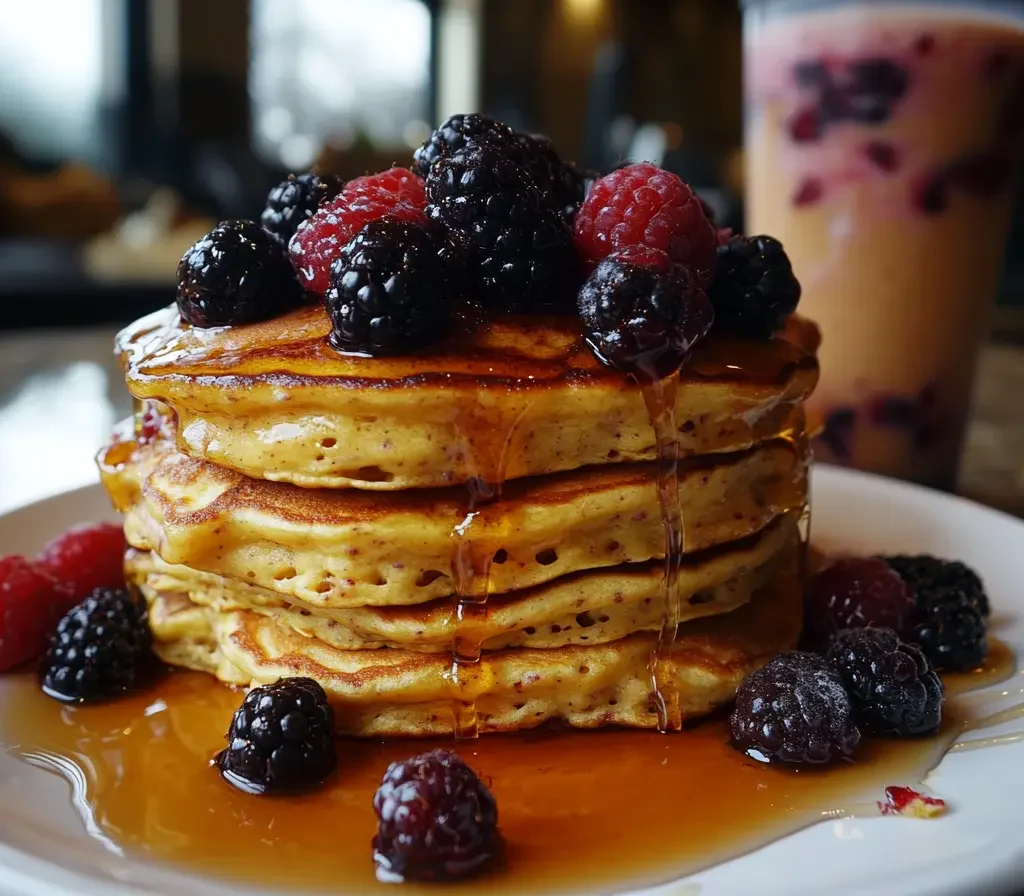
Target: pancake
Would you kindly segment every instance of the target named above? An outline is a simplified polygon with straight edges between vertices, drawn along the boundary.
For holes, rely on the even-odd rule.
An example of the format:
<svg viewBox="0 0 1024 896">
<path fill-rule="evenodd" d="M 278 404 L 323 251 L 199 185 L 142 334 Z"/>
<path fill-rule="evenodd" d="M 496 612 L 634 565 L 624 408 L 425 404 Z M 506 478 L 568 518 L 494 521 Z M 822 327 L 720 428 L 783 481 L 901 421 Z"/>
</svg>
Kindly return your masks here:
<svg viewBox="0 0 1024 896">
<path fill-rule="evenodd" d="M 180 617 L 176 630 L 167 622 L 163 632 L 176 631 L 177 639 L 158 642 L 156 649 L 166 660 L 212 673 L 230 684 L 262 684 L 297 675 L 313 677 L 325 688 L 335 708 L 338 733 L 362 736 L 414 736 L 451 734 L 455 701 L 474 704 L 481 733 L 522 730 L 556 719 L 581 729 L 613 725 L 648 728 L 658 725 L 651 703 L 648 662 L 656 636 L 638 633 L 607 644 L 544 649 L 511 649 L 484 654 L 457 685 L 452 679 L 450 655 L 387 649 L 343 651 L 301 634 L 267 615 L 245 610 L 222 613 L 192 604 L 182 596 L 157 596 L 154 616 Z M 698 717 L 730 701 L 741 679 L 780 652 L 794 647 L 799 636 L 802 605 L 795 563 L 780 571 L 750 602 L 733 611 L 681 624 L 670 656 L 663 657 L 658 676 L 685 721 Z"/>
<path fill-rule="evenodd" d="M 582 339 L 576 317 L 500 317 L 483 326 L 463 321 L 449 338 L 428 349 L 397 358 L 351 357 L 328 345 L 329 323 L 321 307 L 308 307 L 264 323 L 208 329 L 183 327 L 173 307 L 144 317 L 118 334 L 117 345 L 133 396 L 165 402 L 176 416 L 178 445 L 183 452 L 254 477 L 314 487 L 389 490 L 444 486 L 479 479 L 492 483 L 612 462 L 652 460 L 655 455 L 654 437 L 640 388 L 618 372 L 600 365 Z M 699 342 L 681 376 L 675 411 L 683 453 L 733 452 L 802 426 L 800 405 L 817 383 L 815 356 L 782 336 L 763 343 L 715 334 Z"/>
<path fill-rule="evenodd" d="M 466 620 L 459 634 L 489 650 L 517 647 L 545 649 L 573 644 L 590 645 L 609 642 L 640 631 L 659 631 L 662 617 L 661 594 L 663 568 L 660 562 L 615 567 L 567 576 L 546 584 L 508 595 L 491 595 L 484 611 Z M 338 610 L 310 609 L 257 586 L 176 565 L 168 565 L 150 552 L 129 551 L 126 561 L 127 580 L 138 587 L 151 605 L 160 597 L 180 597 L 221 614 L 245 609 L 264 614 L 302 634 L 341 649 L 398 648 L 422 652 L 451 652 L 455 627 L 453 601 L 444 599 L 413 607 L 366 607 Z M 781 564 L 790 563 L 800 549 L 795 514 L 771 524 L 764 532 L 749 539 L 691 557 L 681 566 L 678 581 L 680 621 L 731 611 L 749 600 Z M 164 632 L 165 619 L 154 617 L 152 627 L 156 638 L 173 642 L 177 636 Z"/>
<path fill-rule="evenodd" d="M 126 536 L 133 547 L 156 552 L 164 561 L 249 583 L 320 609 L 419 604 L 451 595 L 455 528 L 465 521 L 462 489 L 375 493 L 352 490 L 313 490 L 255 479 L 178 453 L 170 443 L 159 439 L 146 445 L 118 441 L 100 457 L 101 474 L 117 508 L 125 513 Z M 509 483 L 500 503 L 483 509 L 473 518 L 465 539 L 475 565 L 491 559 L 488 586 L 492 594 L 532 587 L 578 571 L 644 562 L 664 555 L 664 537 L 653 464 L 616 464 Z M 742 453 L 691 459 L 680 470 L 680 495 L 685 526 L 684 549 L 689 554 L 752 535 L 783 514 L 805 506 L 807 469 L 799 447 L 777 440 Z"/>
</svg>

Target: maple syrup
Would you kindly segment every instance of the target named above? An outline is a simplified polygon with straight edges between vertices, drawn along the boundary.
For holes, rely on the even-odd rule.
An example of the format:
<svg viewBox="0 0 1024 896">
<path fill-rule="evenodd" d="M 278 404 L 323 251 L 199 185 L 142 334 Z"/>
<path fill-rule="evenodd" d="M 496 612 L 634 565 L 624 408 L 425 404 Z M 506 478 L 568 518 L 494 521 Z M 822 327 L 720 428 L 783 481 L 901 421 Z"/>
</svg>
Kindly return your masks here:
<svg viewBox="0 0 1024 896">
<path fill-rule="evenodd" d="M 507 845 L 503 862 L 485 877 L 467 882 L 497 892 L 638 887 L 671 880 L 739 855 L 822 819 L 877 812 L 887 785 L 917 785 L 940 760 L 962 727 L 955 700 L 937 737 L 902 741 L 866 740 L 857 762 L 821 770 L 787 770 L 758 763 L 728 747 L 726 719 L 720 714 L 674 736 L 635 730 L 570 731 L 554 729 L 488 737 L 458 745 L 458 752 L 489 781 L 499 808 L 499 824 Z M 98 706 L 65 706 L 43 696 L 31 674 L 11 675 L 0 712 L 3 746 L 10 752 L 77 783 L 72 797 L 94 836 L 135 858 L 168 863 L 209 876 L 303 889 L 385 890 L 375 879 L 369 843 L 376 827 L 370 800 L 388 763 L 447 741 L 393 740 L 340 741 L 338 769 L 323 790 L 296 797 L 253 796 L 231 787 L 210 764 L 242 695 L 199 673 L 173 672 L 148 691 Z"/>
<path fill-rule="evenodd" d="M 681 729 L 682 721 L 677 696 L 669 685 L 672 676 L 661 676 L 661 658 L 670 655 L 679 623 L 678 575 L 684 549 L 684 523 L 679 492 L 680 442 L 675 410 L 680 376 L 674 375 L 664 379 L 653 379 L 640 386 L 655 437 L 657 456 L 657 489 L 665 540 L 664 567 L 660 589 L 662 616 L 657 639 L 649 661 L 652 694 L 660 731 L 674 731 Z"/>
</svg>

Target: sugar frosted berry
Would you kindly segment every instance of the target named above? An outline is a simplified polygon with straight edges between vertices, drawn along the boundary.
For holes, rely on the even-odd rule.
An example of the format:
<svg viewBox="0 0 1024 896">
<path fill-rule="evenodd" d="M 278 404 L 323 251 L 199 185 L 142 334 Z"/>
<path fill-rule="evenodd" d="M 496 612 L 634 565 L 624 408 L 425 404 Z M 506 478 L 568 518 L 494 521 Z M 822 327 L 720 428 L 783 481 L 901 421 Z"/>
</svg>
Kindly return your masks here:
<svg viewBox="0 0 1024 896">
<path fill-rule="evenodd" d="M 74 600 L 69 592 L 44 568 L 21 555 L 10 555 L 0 558 L 0 671 L 6 671 L 20 664 L 37 658 L 43 653 L 54 625 Z"/>
<path fill-rule="evenodd" d="M 587 340 L 602 359 L 620 369 L 647 379 L 665 377 L 680 366 L 689 350 L 710 328 L 713 317 L 708 300 L 688 268 L 672 265 L 666 253 L 640 246 L 614 255 L 601 261 L 578 292 L 578 308 Z"/>
<path fill-rule="evenodd" d="M 307 789 L 322 782 L 336 766 L 336 751 L 333 733 L 333 711 L 321 686 L 313 680 L 305 677 L 284 678 L 274 684 L 255 687 L 245 697 L 232 719 L 227 736 L 228 745 L 217 757 L 217 764 L 224 778 L 235 786 L 252 793 L 288 792 Z"/>
<path fill-rule="evenodd" d="M 915 645 L 904 643 L 893 630 L 886 628 L 845 629 L 837 634 L 830 645 L 827 656 L 829 664 L 844 682 L 853 703 L 861 730 L 871 734 L 908 736 L 928 734 L 937 730 L 940 724 L 944 692 L 942 682 L 921 650 Z"/>
<path fill-rule="evenodd" d="M 307 173 L 296 176 L 292 175 L 271 189 L 268 195 L 266 205 L 261 215 L 260 224 L 282 247 L 286 247 L 300 224 L 314 213 L 320 205 L 336 196 L 345 184 L 337 175 L 326 173 Z"/>
<path fill-rule="evenodd" d="M 249 323 L 273 317 L 299 304 L 303 299 L 303 294 L 287 258 L 278 243 L 259 225 L 252 221 L 237 220 L 224 222 L 194 244 L 181 259 L 177 273 L 177 305 L 182 318 L 197 328 Z"/>
<path fill-rule="evenodd" d="M 789 259 L 778 240 L 767 236 L 733 237 L 718 249 L 717 272 L 709 293 L 716 315 L 716 328 L 756 338 L 767 338 L 782 326 L 787 316 L 796 309 L 801 293 L 801 287 L 793 272 Z"/>
<path fill-rule="evenodd" d="M 57 625 L 41 665 L 41 686 L 50 697 L 67 702 L 85 702 L 106 699 L 130 690 L 143 681 L 154 667 L 146 609 L 143 602 L 125 590 L 100 588 L 67 612 Z"/>
<path fill-rule="evenodd" d="M 442 336 L 447 326 L 451 286 L 448 268 L 443 261 L 438 238 L 421 226 L 386 218 L 368 224 L 341 252 L 332 265 L 332 285 L 326 296 L 327 311 L 333 325 L 331 342 L 342 350 L 381 354 L 409 351 L 426 345 Z"/>
<path fill-rule="evenodd" d="M 471 143 L 491 143 L 512 150 L 516 145 L 516 135 L 507 125 L 483 115 L 473 113 L 455 115 L 450 117 L 435 130 L 420 148 L 415 151 L 412 170 L 421 177 L 426 178 L 429 173 L 431 165 L 439 158 L 449 155 Z"/>
<path fill-rule="evenodd" d="M 808 644 L 823 651 L 834 634 L 845 628 L 886 627 L 902 632 L 913 621 L 915 609 L 912 593 L 900 577 L 884 562 L 875 558 L 851 558 L 839 560 L 814 575 L 806 588 L 804 634 Z"/>
<path fill-rule="evenodd" d="M 289 254 L 299 280 L 305 289 L 322 297 L 330 286 L 330 268 L 339 251 L 354 238 L 366 224 L 386 216 L 409 223 L 425 223 L 423 182 L 408 169 L 394 168 L 378 174 L 357 178 L 349 182 L 337 197 L 322 204 L 314 214 L 300 224 L 289 245 Z"/>
<path fill-rule="evenodd" d="M 98 588 L 116 589 L 125 587 L 123 564 L 127 545 L 122 526 L 110 523 L 93 523 L 76 526 L 46 544 L 38 559 L 39 566 L 60 581 L 76 600 L 82 599 Z"/>
<path fill-rule="evenodd" d="M 764 667 L 748 676 L 737 691 L 735 708 L 730 718 L 733 746 L 758 760 L 797 764 L 824 764 L 852 756 L 861 738 L 849 697 L 841 680 L 822 657 L 815 654 L 795 651 L 779 655 Z"/>
<path fill-rule="evenodd" d="M 384 880 L 449 880 L 467 876 L 478 871 L 495 857 L 501 843 L 497 825 L 497 806 L 488 788 L 461 758 L 449 751 L 435 750 L 389 766 L 372 801 L 379 824 L 372 846 L 379 877 Z"/>
<path fill-rule="evenodd" d="M 975 570 L 960 561 L 951 561 L 928 555 L 895 555 L 882 558 L 904 579 L 913 591 L 920 605 L 927 604 L 933 595 L 949 587 L 958 588 L 984 616 L 989 616 L 990 605 L 983 582 Z"/>
<path fill-rule="evenodd" d="M 988 646 L 985 619 L 969 595 L 956 587 L 948 587 L 929 596 L 928 601 L 918 604 L 917 623 L 909 637 L 918 644 L 935 667 L 940 670 L 964 671 L 979 667 L 988 653 Z"/>
<path fill-rule="evenodd" d="M 428 217 L 451 238 L 466 247 L 469 277 L 487 306 L 503 311 L 571 308 L 572 294 L 577 283 L 577 266 L 569 227 L 556 212 L 543 206 L 541 193 L 514 153 L 492 143 L 470 144 L 438 159 L 431 167 L 426 184 Z"/>
<path fill-rule="evenodd" d="M 666 252 L 674 262 L 690 266 L 696 272 L 698 284 L 705 289 L 710 284 L 715 271 L 717 238 L 716 231 L 705 215 L 700 200 L 678 176 L 646 162 L 621 167 L 594 182 L 575 219 L 574 239 L 582 260 L 591 267 L 612 253 L 630 246 L 643 245 Z"/>
</svg>

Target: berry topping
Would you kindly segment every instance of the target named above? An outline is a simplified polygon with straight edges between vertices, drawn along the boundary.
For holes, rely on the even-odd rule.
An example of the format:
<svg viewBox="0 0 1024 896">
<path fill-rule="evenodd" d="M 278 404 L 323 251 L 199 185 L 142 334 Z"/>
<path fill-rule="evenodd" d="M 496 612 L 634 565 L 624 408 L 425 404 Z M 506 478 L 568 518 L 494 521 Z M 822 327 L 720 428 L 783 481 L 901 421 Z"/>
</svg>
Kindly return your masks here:
<svg viewBox="0 0 1024 896">
<path fill-rule="evenodd" d="M 575 219 L 574 236 L 581 258 L 591 266 L 620 249 L 639 244 L 666 251 L 674 262 L 691 266 L 696 272 L 699 285 L 706 289 L 714 275 L 717 241 L 715 229 L 706 217 L 699 199 L 678 176 L 647 163 L 629 165 L 611 172 L 594 183 Z"/>
<path fill-rule="evenodd" d="M 890 786 L 885 789 L 886 800 L 877 803 L 881 815 L 900 815 L 904 817 L 923 819 L 938 817 L 946 812 L 947 808 L 945 801 L 941 799 L 925 795 L 912 788 L 904 786 Z"/>
<path fill-rule="evenodd" d="M 178 266 L 177 305 L 182 318 L 198 328 L 247 323 L 270 318 L 302 302 L 302 291 L 285 254 L 273 237 L 253 221 L 225 221 L 198 241 L 185 253 Z"/>
<path fill-rule="evenodd" d="M 403 352 L 426 345 L 443 335 L 448 319 L 449 285 L 448 270 L 442 260 L 436 238 L 422 226 L 386 218 L 366 225 L 332 263 L 332 285 L 326 295 L 326 306 L 333 325 L 331 340 L 338 349 L 376 354 Z"/>
<path fill-rule="evenodd" d="M 920 607 L 925 607 L 934 595 L 952 586 L 964 593 L 973 606 L 986 616 L 990 614 L 990 606 L 983 582 L 974 570 L 962 562 L 945 560 L 928 555 L 894 555 L 881 558 L 900 575 L 912 590 Z"/>
<path fill-rule="evenodd" d="M 389 766 L 372 801 L 380 826 L 372 844 L 379 878 L 391 881 L 409 879 L 440 880 L 464 877 L 477 871 L 495 856 L 500 847 L 500 836 L 497 827 L 497 808 L 493 797 L 483 782 L 461 758 L 449 751 L 435 750 Z"/>
<path fill-rule="evenodd" d="M 342 248 L 354 238 L 367 223 L 386 216 L 411 223 L 425 223 L 423 182 L 406 168 L 394 168 L 378 174 L 357 178 L 349 182 L 337 197 L 322 204 L 314 214 L 300 224 L 289 245 L 289 255 L 302 286 L 313 293 L 323 297 L 330 285 L 330 267 Z"/>
<path fill-rule="evenodd" d="M 918 600 L 918 623 L 913 630 L 911 639 L 917 642 L 937 670 L 964 671 L 978 667 L 984 660 L 988 652 L 985 619 L 969 595 L 957 587 L 950 587 L 931 594 L 925 601 Z"/>
<path fill-rule="evenodd" d="M 73 600 L 50 573 L 19 554 L 0 558 L 0 671 L 6 671 L 22 663 L 39 657 L 44 650 L 54 625 Z"/>
<path fill-rule="evenodd" d="M 902 632 L 906 630 L 914 618 L 915 606 L 912 592 L 901 578 L 883 561 L 873 558 L 851 558 L 839 560 L 814 575 L 808 583 L 805 598 L 804 633 L 809 645 L 824 650 L 837 631 L 850 628 L 883 627 Z"/>
<path fill-rule="evenodd" d="M 855 628 L 839 632 L 833 640 L 827 655 L 828 662 L 844 682 L 856 712 L 858 724 L 864 733 L 883 735 L 921 735 L 933 732 L 939 728 L 944 692 L 942 682 L 918 646 L 903 643 L 894 631 L 888 628 Z"/>
<path fill-rule="evenodd" d="M 434 161 L 463 148 L 468 144 L 489 142 L 505 147 L 511 153 L 517 142 L 517 137 L 511 128 L 500 122 L 479 114 L 461 114 L 450 117 L 432 133 L 428 139 L 414 154 L 413 172 L 421 177 L 426 178 Z"/>
<path fill-rule="evenodd" d="M 303 677 L 283 678 L 274 684 L 256 687 L 249 691 L 232 719 L 227 736 L 228 746 L 217 755 L 216 762 L 224 778 L 239 789 L 256 794 L 298 791 L 320 784 L 335 769 L 336 751 L 333 733 L 334 714 L 323 688 L 314 680 Z"/>
<path fill-rule="evenodd" d="M 586 337 L 594 351 L 605 363 L 645 379 L 662 378 L 677 370 L 694 343 L 708 332 L 713 320 L 711 305 L 689 268 L 672 264 L 666 253 L 643 246 L 632 247 L 601 261 L 578 292 L 578 307 Z"/>
<path fill-rule="evenodd" d="M 730 719 L 733 746 L 758 760 L 802 764 L 823 764 L 851 756 L 860 739 L 850 700 L 841 681 L 822 657 L 809 653 L 795 651 L 779 655 L 764 667 L 748 676 L 737 691 L 735 707 Z"/>
<path fill-rule="evenodd" d="M 469 269 L 485 301 L 493 307 L 506 310 L 568 307 L 577 272 L 570 230 L 557 213 L 543 206 L 541 194 L 529 175 L 525 173 L 514 152 L 494 143 L 471 143 L 437 160 L 432 166 L 426 184 L 428 217 L 447 231 L 454 241 L 466 245 Z"/>
<path fill-rule="evenodd" d="M 64 614 L 52 636 L 41 666 L 42 688 L 50 697 L 67 702 L 85 702 L 109 698 L 133 688 L 152 670 L 151 637 L 145 605 L 123 589 L 99 588 Z"/>
<path fill-rule="evenodd" d="M 38 558 L 39 566 L 59 581 L 77 602 L 98 588 L 116 589 L 125 587 L 124 570 L 124 556 L 127 546 L 122 527 L 111 523 L 93 523 L 74 527 L 47 544 Z"/>
<path fill-rule="evenodd" d="M 715 321 L 718 328 L 757 338 L 768 338 L 783 325 L 786 317 L 795 310 L 801 296 L 801 288 L 781 243 L 769 236 L 734 237 L 727 245 L 718 248 L 718 270 L 709 294 L 715 309 Z"/>
<path fill-rule="evenodd" d="M 571 224 L 586 194 L 587 173 L 580 170 L 573 164 L 564 162 L 558 155 L 549 139 L 545 137 L 519 134 L 517 138 L 525 167 L 541 193 L 542 203 L 560 214 L 566 222 Z"/>
<path fill-rule="evenodd" d="M 307 173 L 298 176 L 292 175 L 269 191 L 266 206 L 261 215 L 260 224 L 282 247 L 286 247 L 300 224 L 314 213 L 321 204 L 337 195 L 345 184 L 342 179 L 332 174 Z"/>
</svg>

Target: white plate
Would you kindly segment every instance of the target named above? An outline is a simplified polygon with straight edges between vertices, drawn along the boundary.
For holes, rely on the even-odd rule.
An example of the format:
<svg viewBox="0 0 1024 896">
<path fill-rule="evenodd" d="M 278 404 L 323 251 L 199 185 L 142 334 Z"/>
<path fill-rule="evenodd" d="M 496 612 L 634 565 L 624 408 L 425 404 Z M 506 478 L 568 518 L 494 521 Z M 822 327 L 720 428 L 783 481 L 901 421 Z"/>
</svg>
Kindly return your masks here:
<svg viewBox="0 0 1024 896">
<path fill-rule="evenodd" d="M 1019 816 L 1024 800 L 1024 742 L 947 756 L 928 782 L 954 809 L 946 817 L 926 822 L 896 818 L 825 822 L 681 883 L 650 890 L 649 894 L 748 894 L 900 896 L 1015 892 L 1024 874 L 1024 831 Z M 1024 654 L 1024 522 L 960 499 L 868 475 L 821 467 L 814 474 L 813 536 L 830 545 L 857 552 L 927 552 L 963 559 L 983 572 L 994 607 L 993 632 Z M 67 786 L 61 779 L 0 754 L 0 893 L 30 896 L 57 896 L 141 893 L 187 893 L 191 896 L 240 896 L 254 891 L 215 883 L 124 857 L 88 835 L 81 818 L 69 807 Z M 78 521 L 114 517 L 98 485 L 65 494 L 0 517 L 0 553 L 36 551 L 46 539 Z M 1014 680 L 995 689 L 1014 693 L 1024 685 L 1020 671 Z"/>
</svg>

